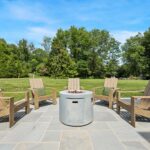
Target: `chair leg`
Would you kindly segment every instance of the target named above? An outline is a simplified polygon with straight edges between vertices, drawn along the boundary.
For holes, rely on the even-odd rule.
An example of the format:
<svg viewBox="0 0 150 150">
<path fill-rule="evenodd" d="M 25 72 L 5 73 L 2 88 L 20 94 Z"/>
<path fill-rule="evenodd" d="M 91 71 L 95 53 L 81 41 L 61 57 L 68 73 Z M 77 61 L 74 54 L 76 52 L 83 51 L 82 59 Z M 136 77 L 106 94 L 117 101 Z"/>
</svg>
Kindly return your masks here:
<svg viewBox="0 0 150 150">
<path fill-rule="evenodd" d="M 39 109 L 39 103 L 38 99 L 34 99 L 34 105 L 35 109 Z"/>
<path fill-rule="evenodd" d="M 96 98 L 92 97 L 94 98 L 91 98 L 91 100 L 94 106 L 95 104 Z"/>
<path fill-rule="evenodd" d="M 30 106 L 29 97 L 29 91 L 27 91 L 26 96 L 26 102 L 27 100 L 26 104 L 25 109 L 26 114 L 28 114 L 30 110 Z"/>
<path fill-rule="evenodd" d="M 13 97 L 10 101 L 9 112 L 9 126 L 10 128 L 15 124 L 14 117 L 14 113 L 15 115 L 14 111 L 15 107 L 14 109 L 15 105 L 14 107 L 14 100 Z"/>
<path fill-rule="evenodd" d="M 55 90 L 53 92 L 52 90 L 51 96 L 50 96 L 54 105 L 58 104 L 57 103 L 57 99 L 56 101 L 57 97 L 57 94 Z"/>
<path fill-rule="evenodd" d="M 117 113 L 120 114 L 120 106 L 117 102 Z"/>
<path fill-rule="evenodd" d="M 131 115 L 131 124 L 134 128 L 135 126 L 136 117 L 135 113 L 134 100 L 135 99 L 131 98 L 131 105 L 130 109 Z"/>
<path fill-rule="evenodd" d="M 55 100 L 53 100 L 53 104 L 56 105 L 57 103 L 57 101 Z"/>
<path fill-rule="evenodd" d="M 28 114 L 30 110 L 30 107 L 27 103 L 27 106 L 25 106 L 25 110 L 26 114 Z"/>
<path fill-rule="evenodd" d="M 10 129 L 15 123 L 14 118 L 14 110 L 11 110 L 9 116 L 9 125 Z"/>
<path fill-rule="evenodd" d="M 134 128 L 135 127 L 136 117 L 135 113 L 132 111 L 131 114 L 131 124 Z"/>
<path fill-rule="evenodd" d="M 135 126 L 136 116 L 132 114 L 131 115 L 131 124 L 134 128 Z"/>
<path fill-rule="evenodd" d="M 39 104 L 37 103 L 35 103 L 35 110 L 38 109 L 39 109 Z"/>
<path fill-rule="evenodd" d="M 109 101 L 109 108 L 112 109 L 113 109 L 113 103 L 111 99 Z"/>
<path fill-rule="evenodd" d="M 15 123 L 14 118 L 14 112 L 11 112 L 9 115 L 9 125 L 10 129 Z"/>
</svg>

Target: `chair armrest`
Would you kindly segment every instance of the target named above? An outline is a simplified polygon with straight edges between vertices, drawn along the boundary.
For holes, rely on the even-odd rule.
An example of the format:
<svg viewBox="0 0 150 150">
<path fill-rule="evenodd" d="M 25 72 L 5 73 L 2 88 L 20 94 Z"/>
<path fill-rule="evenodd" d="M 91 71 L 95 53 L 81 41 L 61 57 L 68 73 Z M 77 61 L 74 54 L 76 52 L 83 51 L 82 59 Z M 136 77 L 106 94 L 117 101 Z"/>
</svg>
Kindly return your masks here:
<svg viewBox="0 0 150 150">
<path fill-rule="evenodd" d="M 150 99 L 150 96 L 132 96 L 131 98 L 135 99 L 135 100 L 139 98 L 146 99 Z"/>
<path fill-rule="evenodd" d="M 137 91 L 138 90 L 134 91 L 117 91 L 120 93 L 131 93 L 138 92 L 139 94 L 139 92 L 143 93 L 145 91 L 141 90 Z"/>
<path fill-rule="evenodd" d="M 14 104 L 14 97 L 0 97 L 0 99 L 4 99 L 2 100 L 6 101 L 6 105 L 8 106 L 8 104 L 11 108 Z"/>
<path fill-rule="evenodd" d="M 117 101 L 119 101 L 121 97 L 121 93 L 135 93 L 135 92 L 139 93 L 143 93 L 145 91 L 141 90 L 131 91 L 122 91 L 118 90 L 116 91 L 117 93 Z M 131 97 L 132 97 L 132 96 L 131 95 Z"/>
<path fill-rule="evenodd" d="M 7 97 L 3 96 L 5 97 L 0 97 L 0 99 L 2 99 L 6 101 L 10 101 L 14 99 L 14 97 Z"/>
<path fill-rule="evenodd" d="M 5 94 L 10 93 L 11 94 L 12 93 L 17 94 L 21 93 L 25 93 L 27 91 L 23 91 L 11 92 L 7 92 L 3 91 L 2 93 L 7 93 Z"/>
<path fill-rule="evenodd" d="M 11 93 L 9 94 L 13 93 L 11 94 L 17 94 L 21 93 L 25 94 L 24 99 L 25 97 L 26 101 L 29 101 L 29 90 L 25 91 L 21 91 L 15 92 L 1 92 L 3 93 L 7 93 L 5 94 Z M 1 96 L 0 98 L 1 98 L 7 102 L 7 103 L 11 103 L 9 102 L 12 101 L 14 102 L 10 102 L 12 103 L 10 104 L 15 103 L 14 98 L 14 97 Z M 20 101 L 19 99 L 18 101 Z"/>
<path fill-rule="evenodd" d="M 135 100 L 137 100 L 137 98 L 139 98 L 150 99 L 150 96 L 132 96 L 131 99 L 131 106 L 134 112 Z"/>
</svg>

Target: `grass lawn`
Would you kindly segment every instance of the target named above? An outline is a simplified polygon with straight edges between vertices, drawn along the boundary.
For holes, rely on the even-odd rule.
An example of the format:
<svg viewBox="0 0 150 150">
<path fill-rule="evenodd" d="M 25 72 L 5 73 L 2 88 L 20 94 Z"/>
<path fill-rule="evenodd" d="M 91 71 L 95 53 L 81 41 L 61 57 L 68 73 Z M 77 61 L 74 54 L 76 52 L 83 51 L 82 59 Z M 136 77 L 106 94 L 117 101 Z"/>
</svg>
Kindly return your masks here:
<svg viewBox="0 0 150 150">
<path fill-rule="evenodd" d="M 5 91 L 24 91 L 30 87 L 29 84 L 29 78 L 14 78 L 8 79 L 8 78 L 6 79 L 0 79 L 0 89 L 2 89 Z M 148 81 L 146 80 L 119 80 L 118 84 L 118 88 L 119 88 L 122 90 L 143 90 L 145 87 Z M 56 89 L 57 91 L 58 94 L 59 92 L 59 91 L 63 90 L 66 85 L 67 87 L 67 79 L 53 79 L 46 77 L 42 77 L 45 87 L 51 87 Z M 84 89 L 91 90 L 95 87 L 99 87 L 103 86 L 104 80 L 105 79 L 81 79 L 81 86 L 85 87 L 84 88 Z M 6 94 L 6 96 L 14 96 L 16 99 L 17 100 L 21 99 L 23 96 L 23 94 Z M 46 93 L 48 93 L 50 89 L 48 88 L 46 88 Z M 131 94 L 126 94 L 122 96 L 129 96 L 132 94 L 130 93 Z M 133 94 L 132 95 L 137 95 L 140 93 L 132 93 Z"/>
</svg>

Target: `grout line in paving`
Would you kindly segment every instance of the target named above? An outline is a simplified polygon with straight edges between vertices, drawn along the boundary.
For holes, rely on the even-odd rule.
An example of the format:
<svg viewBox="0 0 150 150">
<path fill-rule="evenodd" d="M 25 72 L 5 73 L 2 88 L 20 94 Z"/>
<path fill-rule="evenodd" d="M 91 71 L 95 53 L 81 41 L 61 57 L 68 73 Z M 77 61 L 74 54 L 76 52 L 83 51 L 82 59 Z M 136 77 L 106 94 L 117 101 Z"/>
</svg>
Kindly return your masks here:
<svg viewBox="0 0 150 150">
<path fill-rule="evenodd" d="M 92 141 L 91 136 L 90 136 L 88 131 L 86 131 L 88 135 L 89 139 L 91 142 L 90 141 L 92 150 L 94 150 L 94 145 Z"/>
<path fill-rule="evenodd" d="M 76 132 L 76 131 L 80 132 L 83 131 L 88 133 L 88 136 L 90 140 L 90 144 L 92 145 L 92 150 L 94 150 L 94 146 L 90 136 L 89 135 L 88 129 L 89 128 L 85 129 L 81 127 L 77 128 L 77 130 L 75 131 L 74 128 L 65 130 L 65 129 L 56 130 L 52 129 L 54 130 L 48 130 L 49 125 L 52 123 L 53 118 L 56 118 L 54 115 L 51 115 L 50 117 L 51 117 L 53 117 L 49 120 L 51 121 L 43 122 L 38 121 L 43 117 L 45 116 L 42 115 L 46 112 L 44 111 L 45 112 L 41 111 L 37 111 L 40 112 L 41 112 L 41 114 L 39 118 L 34 122 L 33 123 L 32 121 L 34 127 L 35 126 L 39 124 L 37 123 L 48 124 L 45 129 L 44 132 L 45 133 L 41 136 L 39 141 L 38 142 L 34 141 L 36 142 L 9 142 L 10 143 L 6 142 L 0 142 L 1 145 L 1 143 L 4 144 L 15 144 L 14 148 L 12 149 L 15 150 L 15 148 L 16 148 L 18 144 L 23 143 L 52 143 L 55 141 L 51 141 L 47 142 L 41 141 L 44 136 L 47 130 L 48 131 L 59 131 L 60 133 L 60 143 L 59 141 L 56 143 L 59 143 L 58 148 L 59 150 L 61 147 L 61 143 L 63 139 L 63 133 L 65 132 Z M 112 128 L 108 121 L 102 121 L 105 122 L 108 127 L 108 129 L 103 129 L 103 131 L 112 131 L 112 132 L 116 138 L 117 138 L 119 142 L 121 142 L 121 145 L 123 145 L 123 148 L 127 149 L 127 147 L 125 147 L 125 146 L 122 142 L 138 142 L 142 143 L 143 146 L 147 149 L 148 149 L 146 145 L 145 145 L 146 143 L 149 144 L 146 140 L 142 141 L 144 140 L 141 140 L 145 138 L 134 140 L 121 140 L 117 134 L 116 134 L 114 129 L 113 131 L 113 126 Z M 113 111 L 112 115 L 117 119 L 118 123 L 123 121 L 125 120 L 120 117 L 120 121 L 118 117 L 118 116 L 115 115 Z M 19 120 L 17 125 L 22 124 L 27 124 L 32 122 L 20 122 L 19 122 Z M 12 129 L 12 132 L 14 128 L 10 129 L 9 129 L 5 132 L 11 132 Z M 111 111 L 107 109 L 108 110 L 103 111 L 103 109 L 101 112 L 110 112 L 111 114 Z M 34 109 L 30 112 L 32 113 L 36 113 L 36 111 Z M 137 133 L 140 137 L 140 135 L 137 130 L 139 129 L 136 130 L 132 129 Z M 98 132 L 98 129 L 89 129 L 95 131 L 97 130 Z M 95 110 L 94 111 L 98 112 L 100 111 Z M 100 121 L 96 121 L 94 122 L 98 122 Z M 47 116 L 46 116 L 48 118 L 49 116 Z M 147 131 L 146 128 L 145 131 Z"/>
<path fill-rule="evenodd" d="M 44 132 L 39 141 L 42 141 L 42 139 L 44 136 L 46 132 L 47 131 L 49 130 L 47 130 L 52 121 L 53 117 L 50 122 L 49 122 L 47 127 Z"/>
<path fill-rule="evenodd" d="M 63 135 L 63 131 L 59 131 L 61 132 L 60 136 L 60 140 L 59 149 L 57 150 L 60 150 L 61 143 Z"/>
<path fill-rule="evenodd" d="M 15 150 L 20 143 L 17 143 L 12 150 Z"/>
<path fill-rule="evenodd" d="M 146 146 L 147 145 L 150 147 L 149 141 L 148 143 L 147 141 L 144 141 L 140 143 L 144 143 L 142 144 L 146 149 L 150 149 Z M 145 146 L 145 142 L 146 142 L 146 144 Z"/>
<path fill-rule="evenodd" d="M 125 150 L 127 150 L 127 149 L 120 139 L 117 135 L 113 130 L 111 126 L 106 122 L 106 123 L 114 135 L 118 140 Z"/>
</svg>

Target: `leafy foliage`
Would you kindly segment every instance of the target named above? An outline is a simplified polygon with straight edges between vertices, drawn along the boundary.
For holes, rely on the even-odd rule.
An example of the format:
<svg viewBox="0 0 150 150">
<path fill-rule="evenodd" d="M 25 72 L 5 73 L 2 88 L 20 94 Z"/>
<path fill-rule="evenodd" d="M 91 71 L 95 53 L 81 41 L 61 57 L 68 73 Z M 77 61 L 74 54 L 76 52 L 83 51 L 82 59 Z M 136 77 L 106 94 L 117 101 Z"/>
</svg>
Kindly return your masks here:
<svg viewBox="0 0 150 150">
<path fill-rule="evenodd" d="M 7 43 L 4 39 L 0 39 L 0 77 L 6 77 L 10 78 L 15 77 L 25 77 L 32 73 L 42 76 L 47 76 L 57 78 L 76 77 L 89 78 L 102 78 L 106 76 L 114 76 L 126 78 L 130 76 L 133 76 L 145 78 L 150 78 L 150 28 L 143 34 L 138 33 L 136 36 L 129 38 L 121 47 L 119 42 L 112 37 L 108 31 L 104 30 L 94 29 L 89 31 L 84 28 L 78 28 L 72 25 L 68 30 L 58 29 L 55 37 L 44 37 L 40 48 L 35 48 L 34 44 L 27 41 L 28 40 L 23 39 L 18 42 L 18 44 L 11 44 Z"/>
</svg>

